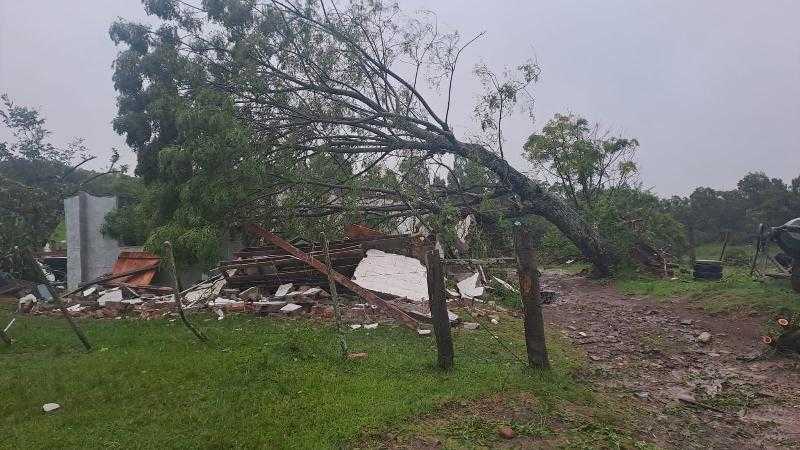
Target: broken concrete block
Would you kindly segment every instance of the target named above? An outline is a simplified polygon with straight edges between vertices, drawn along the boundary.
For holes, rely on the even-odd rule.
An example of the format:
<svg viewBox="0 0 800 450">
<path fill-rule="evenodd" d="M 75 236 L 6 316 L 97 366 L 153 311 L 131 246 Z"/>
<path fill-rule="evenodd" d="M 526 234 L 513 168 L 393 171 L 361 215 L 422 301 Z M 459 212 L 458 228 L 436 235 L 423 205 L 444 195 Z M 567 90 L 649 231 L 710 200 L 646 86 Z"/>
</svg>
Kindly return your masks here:
<svg viewBox="0 0 800 450">
<path fill-rule="evenodd" d="M 47 403 L 42 406 L 43 411 L 47 413 L 54 411 L 60 408 L 61 407 L 59 404 L 55 403 Z"/>
<path fill-rule="evenodd" d="M 369 329 L 370 330 L 375 329 L 377 328 L 379 324 L 377 323 L 374 323 L 370 324 L 366 324 L 362 327 L 365 329 Z"/>
<path fill-rule="evenodd" d="M 219 297 L 214 300 L 209 302 L 208 301 L 208 305 L 213 308 L 214 307 L 227 306 L 231 305 L 242 304 L 242 302 L 234 300 Z"/>
<path fill-rule="evenodd" d="M 276 297 L 282 297 L 288 294 L 291 289 L 292 289 L 293 285 L 292 283 L 287 283 L 279 286 L 274 295 Z"/>
<path fill-rule="evenodd" d="M 302 308 L 302 306 L 294 303 L 289 303 L 281 308 L 280 307 L 280 312 L 282 312 L 286 314 L 290 314 L 299 312 Z"/>
<path fill-rule="evenodd" d="M 311 296 L 319 294 L 324 290 L 318 287 L 314 287 L 309 289 L 302 292 L 301 295 L 307 296 Z"/>
<path fill-rule="evenodd" d="M 703 332 L 698 335 L 697 340 L 701 343 L 707 343 L 712 339 L 712 335 L 708 332 Z"/>
<path fill-rule="evenodd" d="M 224 278 L 211 283 L 204 283 L 196 285 L 192 290 L 184 294 L 183 297 L 185 303 L 190 304 L 202 301 L 220 296 L 220 294 L 227 282 Z"/>
<path fill-rule="evenodd" d="M 93 294 L 97 292 L 97 286 L 95 285 L 92 286 L 86 289 L 82 292 L 82 296 L 85 297 L 91 296 Z"/>
<path fill-rule="evenodd" d="M 261 295 L 260 290 L 258 286 L 253 286 L 239 293 L 238 297 L 243 300 L 256 301 L 260 299 Z"/>
<path fill-rule="evenodd" d="M 350 327 L 352 330 L 356 330 L 362 328 L 362 325 L 360 324 L 351 324 Z"/>
<path fill-rule="evenodd" d="M 118 288 L 115 288 L 101 292 L 98 301 L 99 306 L 103 307 L 108 303 L 120 303 L 123 299 L 123 295 L 122 291 Z"/>
<path fill-rule="evenodd" d="M 478 329 L 480 325 L 479 323 L 469 322 L 464 322 L 463 324 L 463 328 L 466 330 L 476 330 Z"/>
</svg>

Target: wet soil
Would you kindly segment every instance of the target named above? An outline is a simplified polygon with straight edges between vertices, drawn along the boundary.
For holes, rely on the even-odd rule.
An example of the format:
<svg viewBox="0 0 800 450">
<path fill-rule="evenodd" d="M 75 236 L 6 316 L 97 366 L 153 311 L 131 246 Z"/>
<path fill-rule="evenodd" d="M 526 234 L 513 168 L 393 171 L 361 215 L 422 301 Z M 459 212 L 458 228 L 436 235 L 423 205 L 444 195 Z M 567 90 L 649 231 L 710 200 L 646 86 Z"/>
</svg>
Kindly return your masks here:
<svg viewBox="0 0 800 450">
<path fill-rule="evenodd" d="M 652 299 L 623 295 L 607 284 L 561 273 L 545 273 L 542 284 L 561 293 L 557 301 L 545 307 L 545 321 L 585 351 L 589 367 L 580 375 L 598 390 L 614 395 L 630 397 L 646 414 L 638 414 L 634 426 L 643 437 L 662 448 L 800 448 L 800 358 L 793 355 L 776 354 L 760 340 L 764 323 L 772 319 L 758 314 L 711 315 L 686 299 Z M 710 334 L 710 340 L 703 342 L 702 333 Z"/>
</svg>

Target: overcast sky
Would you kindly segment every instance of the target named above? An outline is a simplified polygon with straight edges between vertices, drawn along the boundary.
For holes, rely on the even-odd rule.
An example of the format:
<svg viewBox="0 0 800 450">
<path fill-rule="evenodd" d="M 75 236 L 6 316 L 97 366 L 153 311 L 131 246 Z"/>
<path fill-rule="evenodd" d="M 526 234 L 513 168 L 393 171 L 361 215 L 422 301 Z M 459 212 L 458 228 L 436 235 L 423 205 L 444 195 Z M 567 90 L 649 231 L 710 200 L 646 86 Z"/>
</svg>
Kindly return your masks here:
<svg viewBox="0 0 800 450">
<path fill-rule="evenodd" d="M 542 68 L 542 79 L 535 87 L 535 125 L 518 116 L 507 128 L 506 152 L 518 167 L 526 168 L 519 150 L 526 137 L 557 112 L 574 112 L 625 136 L 638 138 L 641 144 L 639 160 L 644 184 L 662 195 L 686 194 L 699 185 L 730 189 L 748 171 L 757 170 L 788 180 L 800 174 L 800 1 L 647 1 L 577 0 L 573 1 L 399 0 L 404 10 L 428 9 L 436 13 L 442 25 L 460 30 L 466 37 L 485 30 L 488 34 L 468 50 L 457 78 L 456 131 L 465 135 L 475 125 L 470 115 L 478 85 L 471 79 L 470 67 L 482 61 L 499 70 L 535 56 Z M 95 153 L 107 156 L 111 147 L 119 148 L 126 162 L 132 163 L 136 158 L 110 126 L 116 110 L 111 67 L 116 51 L 106 32 L 114 18 L 144 19 L 144 12 L 138 0 L 0 0 L 0 92 L 7 92 L 19 103 L 41 108 L 58 142 L 81 136 Z"/>
</svg>

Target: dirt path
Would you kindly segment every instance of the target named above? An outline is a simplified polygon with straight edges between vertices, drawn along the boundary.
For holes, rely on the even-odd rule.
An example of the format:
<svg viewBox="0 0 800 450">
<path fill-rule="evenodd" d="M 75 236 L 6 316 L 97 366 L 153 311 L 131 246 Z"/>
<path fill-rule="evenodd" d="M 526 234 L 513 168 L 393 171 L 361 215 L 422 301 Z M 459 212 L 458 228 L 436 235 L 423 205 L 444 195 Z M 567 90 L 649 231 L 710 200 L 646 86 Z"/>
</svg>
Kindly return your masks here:
<svg viewBox="0 0 800 450">
<path fill-rule="evenodd" d="M 562 293 L 558 301 L 545 307 L 545 320 L 586 351 L 590 368 L 582 375 L 599 389 L 614 395 L 633 397 L 635 403 L 652 414 L 639 415 L 634 427 L 661 446 L 669 448 L 800 448 L 800 358 L 781 356 L 756 357 L 766 348 L 760 343 L 760 329 L 766 318 L 751 315 L 735 316 L 711 316 L 682 299 L 659 300 L 625 296 L 609 286 L 580 277 L 546 272 L 542 284 Z M 709 342 L 701 343 L 697 337 L 704 331 L 712 334 Z"/>
</svg>

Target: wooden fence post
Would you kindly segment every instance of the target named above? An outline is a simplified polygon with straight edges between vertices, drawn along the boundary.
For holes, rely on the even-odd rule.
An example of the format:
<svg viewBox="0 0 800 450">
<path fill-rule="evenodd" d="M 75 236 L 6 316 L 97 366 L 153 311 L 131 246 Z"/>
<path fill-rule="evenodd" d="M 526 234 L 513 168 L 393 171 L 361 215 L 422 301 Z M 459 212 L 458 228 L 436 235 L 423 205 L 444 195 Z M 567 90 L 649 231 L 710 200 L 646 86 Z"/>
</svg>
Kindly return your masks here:
<svg viewBox="0 0 800 450">
<path fill-rule="evenodd" d="M 453 344 L 450 329 L 449 315 L 447 310 L 445 289 L 443 272 L 443 268 L 438 250 L 430 250 L 426 255 L 427 277 L 428 293 L 430 308 L 438 354 L 438 364 L 441 369 L 450 369 L 453 365 Z"/>
<path fill-rule="evenodd" d="M 182 304 L 181 286 L 178 271 L 175 261 L 172 244 L 168 241 L 164 241 L 164 250 L 169 261 L 171 272 L 173 278 L 174 292 L 174 299 L 177 311 L 182 322 L 200 341 L 207 342 L 207 338 L 197 329 L 190 323 L 184 312 Z"/>
<path fill-rule="evenodd" d="M 92 350 L 91 344 L 86 336 L 80 328 L 75 322 L 62 299 L 56 290 L 47 279 L 46 275 L 30 249 L 26 249 L 24 257 L 27 259 L 31 269 L 37 274 L 42 284 L 44 284 L 51 296 L 54 303 L 61 313 L 85 348 L 88 353 Z"/>
<path fill-rule="evenodd" d="M 529 228 L 517 222 L 514 228 L 514 238 L 518 264 L 518 272 L 524 316 L 524 331 L 529 365 L 540 368 L 549 368 L 549 361 L 546 346 L 541 301 L 539 278 L 536 260 L 536 253 L 533 243 L 533 237 Z"/>
</svg>

